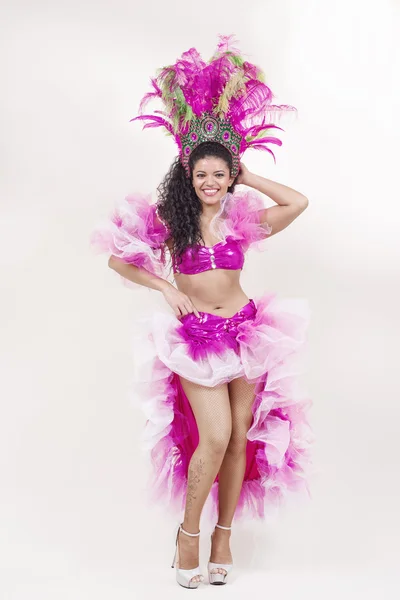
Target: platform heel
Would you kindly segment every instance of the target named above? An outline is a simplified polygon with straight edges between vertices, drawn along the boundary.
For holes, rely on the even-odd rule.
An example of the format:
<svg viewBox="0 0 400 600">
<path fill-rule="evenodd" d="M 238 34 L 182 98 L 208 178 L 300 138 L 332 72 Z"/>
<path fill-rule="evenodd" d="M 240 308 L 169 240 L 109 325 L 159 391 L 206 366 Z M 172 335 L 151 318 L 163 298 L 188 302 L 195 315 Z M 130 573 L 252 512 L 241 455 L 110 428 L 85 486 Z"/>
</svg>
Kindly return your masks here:
<svg viewBox="0 0 400 600">
<path fill-rule="evenodd" d="M 202 582 L 204 578 L 201 574 L 199 566 L 193 569 L 189 569 L 187 570 L 179 568 L 179 545 L 178 541 L 180 532 L 191 537 L 198 537 L 201 533 L 192 534 L 184 530 L 181 525 L 179 525 L 176 536 L 176 544 L 174 557 L 172 563 L 172 568 L 176 567 L 176 580 L 179 585 L 188 589 L 197 589 Z M 197 576 L 200 576 L 202 580 L 193 582 L 192 579 Z"/>
<path fill-rule="evenodd" d="M 228 575 L 233 568 L 233 564 L 221 564 L 210 562 L 209 561 L 208 566 L 209 583 L 213 585 L 224 585 L 227 583 L 227 579 Z M 217 527 L 224 530 L 230 531 L 232 527 L 226 527 L 216 524 L 216 528 Z M 211 571 L 215 569 L 221 569 L 225 571 L 225 573 L 212 573 Z M 211 539 L 212 539 L 213 533 Z"/>
</svg>

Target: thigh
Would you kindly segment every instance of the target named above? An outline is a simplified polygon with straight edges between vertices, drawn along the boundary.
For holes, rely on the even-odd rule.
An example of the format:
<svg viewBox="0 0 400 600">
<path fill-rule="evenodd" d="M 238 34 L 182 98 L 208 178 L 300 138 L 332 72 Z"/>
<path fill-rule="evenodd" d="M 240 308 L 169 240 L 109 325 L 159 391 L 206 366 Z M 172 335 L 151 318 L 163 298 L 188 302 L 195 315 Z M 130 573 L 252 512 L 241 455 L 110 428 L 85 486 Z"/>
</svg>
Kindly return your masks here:
<svg viewBox="0 0 400 600">
<path fill-rule="evenodd" d="M 232 419 L 232 427 L 234 431 L 240 430 L 243 434 L 247 432 L 251 425 L 252 419 L 252 408 L 255 397 L 255 384 L 250 384 L 243 378 L 238 378 L 231 381 L 228 385 L 228 390 L 230 402 Z"/>
<path fill-rule="evenodd" d="M 227 384 L 211 387 L 202 386 L 189 381 L 180 376 L 181 384 L 193 411 L 198 429 L 200 440 L 205 438 L 224 439 L 229 438 L 231 431 L 231 412 L 228 388 Z"/>
</svg>

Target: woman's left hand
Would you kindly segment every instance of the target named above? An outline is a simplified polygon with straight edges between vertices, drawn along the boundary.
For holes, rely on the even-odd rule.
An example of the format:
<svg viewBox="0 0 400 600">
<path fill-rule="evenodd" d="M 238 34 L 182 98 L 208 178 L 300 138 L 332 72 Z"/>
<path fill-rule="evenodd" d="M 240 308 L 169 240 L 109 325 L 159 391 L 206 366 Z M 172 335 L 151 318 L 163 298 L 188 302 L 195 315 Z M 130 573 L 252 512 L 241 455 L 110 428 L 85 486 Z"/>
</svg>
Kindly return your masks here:
<svg viewBox="0 0 400 600">
<path fill-rule="evenodd" d="M 236 183 L 238 184 L 242 184 L 247 185 L 247 181 L 249 177 L 250 173 L 250 172 L 244 164 L 245 163 L 240 162 L 240 169 L 238 177 Z"/>
</svg>

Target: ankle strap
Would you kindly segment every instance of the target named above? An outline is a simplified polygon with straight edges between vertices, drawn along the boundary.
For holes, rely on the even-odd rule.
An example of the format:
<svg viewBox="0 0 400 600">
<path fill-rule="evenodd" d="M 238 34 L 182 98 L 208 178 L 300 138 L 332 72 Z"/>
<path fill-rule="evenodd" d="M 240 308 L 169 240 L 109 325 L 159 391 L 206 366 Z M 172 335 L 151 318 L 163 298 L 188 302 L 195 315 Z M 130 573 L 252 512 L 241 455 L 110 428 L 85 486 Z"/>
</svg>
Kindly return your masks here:
<svg viewBox="0 0 400 600">
<path fill-rule="evenodd" d="M 183 529 L 181 525 L 180 524 L 179 529 L 180 531 L 185 534 L 191 537 L 198 537 L 200 535 L 200 531 L 197 533 L 193 534 L 188 532 Z"/>
<path fill-rule="evenodd" d="M 215 525 L 215 526 L 221 529 L 226 530 L 231 530 L 231 527 L 225 527 L 218 524 Z"/>
</svg>

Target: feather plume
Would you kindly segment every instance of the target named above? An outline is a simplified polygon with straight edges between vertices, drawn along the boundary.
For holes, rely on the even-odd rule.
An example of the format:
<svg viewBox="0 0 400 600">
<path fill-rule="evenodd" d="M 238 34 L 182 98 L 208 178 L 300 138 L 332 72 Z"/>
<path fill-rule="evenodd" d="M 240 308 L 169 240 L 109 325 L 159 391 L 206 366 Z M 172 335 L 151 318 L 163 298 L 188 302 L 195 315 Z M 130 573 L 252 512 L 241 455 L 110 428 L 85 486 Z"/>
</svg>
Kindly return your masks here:
<svg viewBox="0 0 400 600">
<path fill-rule="evenodd" d="M 296 111 L 294 107 L 287 105 L 273 105 L 272 101 L 274 97 L 270 88 L 266 85 L 264 72 L 257 66 L 247 61 L 236 46 L 235 35 L 219 36 L 218 45 L 211 59 L 206 63 L 195 48 L 191 48 L 182 54 L 173 65 L 165 66 L 158 70 L 156 77 L 151 79 L 152 90 L 143 97 L 139 109 L 140 115 L 130 121 L 140 120 L 145 123 L 143 128 L 164 127 L 169 135 L 173 135 L 181 153 L 182 149 L 181 137 L 187 133 L 194 118 L 202 119 L 206 114 L 229 121 L 232 127 L 241 137 L 239 150 L 241 155 L 248 148 L 268 151 L 275 158 L 273 152 L 268 148 L 269 144 L 281 145 L 281 141 L 271 133 L 273 129 L 283 130 L 272 123 L 284 113 Z M 164 105 L 163 110 L 155 110 L 152 115 L 142 115 L 143 109 L 152 99 L 160 98 Z"/>
<path fill-rule="evenodd" d="M 141 114 L 144 108 L 150 100 L 151 100 L 157 97 L 161 98 L 162 97 L 162 93 L 159 87 L 155 78 L 151 78 L 151 83 L 153 87 L 154 91 L 152 92 L 147 93 L 142 99 L 139 108 L 139 113 Z"/>
<path fill-rule="evenodd" d="M 241 71 L 237 71 L 228 81 L 225 87 L 223 92 L 220 97 L 216 110 L 221 116 L 225 117 L 229 110 L 230 104 L 231 99 L 236 96 L 241 92 L 246 91 L 245 80 L 245 74 Z"/>
<path fill-rule="evenodd" d="M 211 61 L 204 71 L 205 80 L 205 84 L 207 84 L 209 96 L 214 100 L 214 105 L 218 104 L 218 98 L 223 92 L 225 86 L 234 72 L 234 68 L 233 66 L 226 56 L 221 56 Z"/>
<path fill-rule="evenodd" d="M 226 55 L 227 57 L 233 65 L 237 68 L 242 68 L 244 63 L 244 59 L 240 56 L 232 53 L 227 53 Z"/>
<path fill-rule="evenodd" d="M 284 130 L 280 127 L 276 125 L 268 123 L 263 122 L 262 124 L 254 126 L 252 126 L 247 129 L 243 131 L 243 135 L 245 138 L 254 139 L 259 135 L 264 135 L 267 130 L 270 129 L 278 129 L 282 131 Z"/>
<path fill-rule="evenodd" d="M 270 101 L 272 97 L 272 91 L 264 84 L 257 80 L 249 80 L 246 84 L 246 91 L 239 99 L 232 99 L 230 114 L 233 116 L 238 116 L 242 114 L 246 114 L 251 109 L 258 111 L 260 107 L 264 108 Z"/>
<path fill-rule="evenodd" d="M 161 117 L 157 117 L 153 115 L 140 115 L 130 120 L 132 122 L 137 120 L 142 121 L 150 121 L 144 125 L 142 129 L 164 126 L 168 132 L 173 133 L 173 129 L 170 123 Z"/>
<path fill-rule="evenodd" d="M 288 105 L 271 105 L 269 106 L 268 107 L 268 112 L 271 113 L 276 112 L 281 114 L 284 112 L 297 112 L 297 110 L 295 107 Z"/>
<path fill-rule="evenodd" d="M 283 145 L 282 144 L 282 141 L 275 137 L 266 137 L 262 138 L 256 138 L 247 142 L 247 146 L 250 147 L 254 147 L 258 145 L 265 144 L 275 144 L 279 146 Z"/>
<path fill-rule="evenodd" d="M 193 67 L 193 71 L 197 72 L 203 69 L 207 66 L 201 57 L 200 53 L 194 48 L 192 48 L 186 52 L 182 53 L 182 62 L 184 62 L 188 69 L 191 64 Z"/>
<path fill-rule="evenodd" d="M 265 78 L 263 71 L 257 66 L 253 64 L 246 61 L 245 61 L 242 66 L 244 72 L 249 80 L 252 79 L 256 79 L 260 81 L 264 82 Z"/>
<path fill-rule="evenodd" d="M 217 54 L 230 52 L 239 54 L 240 50 L 234 46 L 234 43 L 239 41 L 235 39 L 235 35 L 233 34 L 227 36 L 219 34 L 219 42 L 217 46 L 216 53 Z"/>
</svg>

